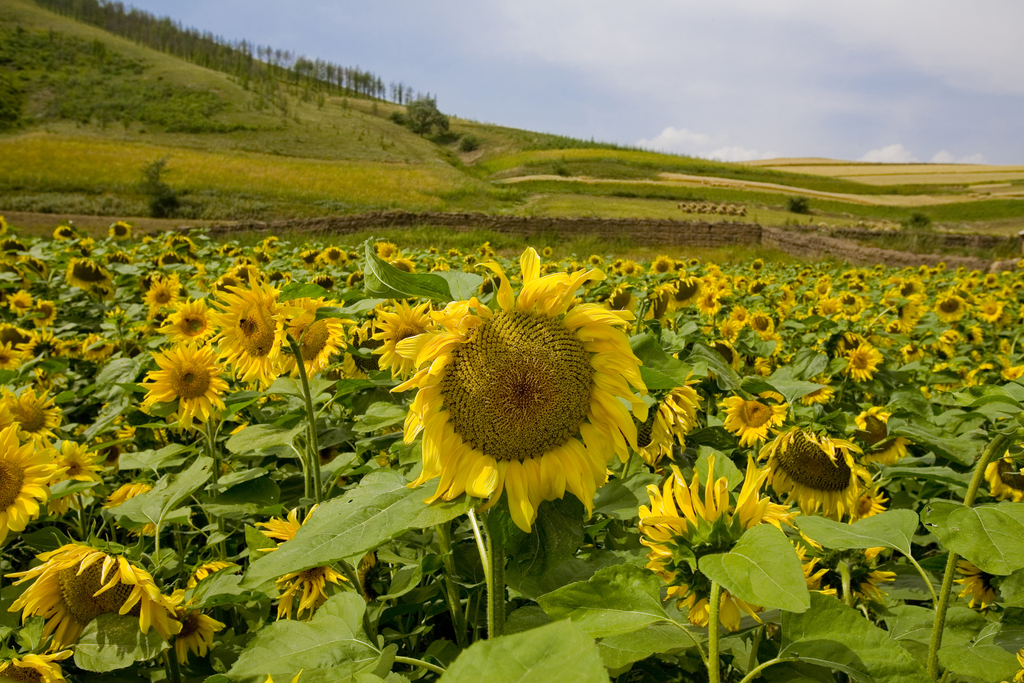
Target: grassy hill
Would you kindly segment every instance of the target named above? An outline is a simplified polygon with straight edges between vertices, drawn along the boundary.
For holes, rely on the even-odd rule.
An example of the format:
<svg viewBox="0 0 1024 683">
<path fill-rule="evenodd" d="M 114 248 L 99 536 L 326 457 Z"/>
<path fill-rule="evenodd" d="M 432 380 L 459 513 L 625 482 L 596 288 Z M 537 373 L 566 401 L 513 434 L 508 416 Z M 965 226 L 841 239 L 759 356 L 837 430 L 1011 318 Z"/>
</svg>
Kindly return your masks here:
<svg viewBox="0 0 1024 683">
<path fill-rule="evenodd" d="M 827 160 L 780 160 L 749 164 L 725 163 L 638 150 L 452 118 L 449 132 L 431 137 L 419 136 L 393 120 L 405 107 L 369 98 L 311 96 L 309 91 L 289 82 L 251 83 L 221 72 L 207 69 L 43 9 L 29 0 L 6 0 L 0 8 L 0 159 L 0 210 L 146 216 L 148 200 L 138 187 L 145 167 L 166 158 L 162 179 L 180 196 L 178 219 L 273 219 L 395 208 L 442 211 L 463 210 L 532 215 L 683 217 L 678 202 L 728 202 L 749 206 L 745 219 L 770 224 L 821 222 L 840 224 L 884 220 L 899 222 L 918 212 L 948 227 L 1003 232 L 1024 228 L 1024 167 L 985 168 L 985 174 L 925 165 L 898 173 Z M 786 209 L 795 195 L 807 196 L 810 213 L 798 215 Z"/>
</svg>

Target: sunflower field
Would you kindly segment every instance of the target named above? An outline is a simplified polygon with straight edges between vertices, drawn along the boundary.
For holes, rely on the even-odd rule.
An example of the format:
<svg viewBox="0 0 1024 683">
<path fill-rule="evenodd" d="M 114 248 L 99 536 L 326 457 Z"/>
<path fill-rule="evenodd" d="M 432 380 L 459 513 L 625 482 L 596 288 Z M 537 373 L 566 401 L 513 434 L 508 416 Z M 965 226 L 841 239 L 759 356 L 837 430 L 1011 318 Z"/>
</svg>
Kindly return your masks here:
<svg viewBox="0 0 1024 683">
<path fill-rule="evenodd" d="M 19 237 L 0 218 L 0 681 L 456 682 L 829 682 L 1024 681 L 1024 381 L 1024 268 L 988 274 L 937 268 L 850 268 L 838 263 L 713 263 L 678 255 L 642 263 L 608 254 L 496 253 L 486 242 L 468 254 L 441 245 L 420 251 L 370 239 L 358 249 L 268 237 L 254 246 L 185 231 L 138 236 L 123 222 L 99 240 L 62 225 L 47 239 Z"/>
</svg>

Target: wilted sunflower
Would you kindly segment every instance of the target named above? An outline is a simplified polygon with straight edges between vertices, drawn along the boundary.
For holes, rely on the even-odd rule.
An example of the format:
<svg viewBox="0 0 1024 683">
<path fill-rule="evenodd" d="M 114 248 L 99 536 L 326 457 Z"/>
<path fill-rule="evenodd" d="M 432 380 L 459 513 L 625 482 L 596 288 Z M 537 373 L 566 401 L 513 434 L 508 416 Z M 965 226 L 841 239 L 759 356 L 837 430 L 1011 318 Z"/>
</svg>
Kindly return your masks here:
<svg viewBox="0 0 1024 683">
<path fill-rule="evenodd" d="M 222 397 L 227 390 L 228 384 L 222 376 L 223 369 L 217 362 L 215 350 L 211 347 L 196 347 L 191 344 L 182 344 L 154 356 L 159 369 L 147 373 L 143 386 L 148 390 L 142 405 L 143 409 L 147 409 L 157 403 L 178 403 L 176 412 L 179 418 L 179 424 L 187 428 L 193 428 L 195 422 L 205 423 L 225 409 Z"/>
<path fill-rule="evenodd" d="M 325 369 L 333 357 L 345 349 L 345 331 L 344 324 L 353 322 L 336 318 L 327 318 L 316 320 L 317 310 L 330 305 L 323 299 L 299 298 L 281 305 L 280 313 L 286 333 L 298 342 L 306 372 L 310 376 Z M 281 370 L 298 377 L 299 372 L 294 356 L 289 353 L 282 353 Z"/>
<path fill-rule="evenodd" d="M 301 619 L 303 612 L 308 611 L 310 618 L 314 611 L 327 600 L 326 585 L 328 581 L 337 585 L 346 578 L 329 566 L 321 566 L 287 574 L 277 579 L 276 584 L 281 594 L 277 610 L 277 618 L 292 619 L 292 605 L 298 595 L 299 601 L 295 617 Z M 259 522 L 254 525 L 265 529 L 261 532 L 267 537 L 278 541 L 278 545 L 294 538 L 300 527 L 315 513 L 315 505 L 301 524 L 298 520 L 298 509 L 293 509 L 285 519 L 273 518 L 268 522 Z M 277 548 L 264 549 L 269 552 Z"/>
<path fill-rule="evenodd" d="M 11 425 L 0 430 L 0 547 L 10 532 L 22 532 L 29 522 L 39 515 L 40 503 L 45 502 L 49 495 L 48 483 L 59 476 L 63 471 L 55 461 L 56 452 L 52 448 L 40 446 L 31 441 L 19 442 L 17 426 Z"/>
<path fill-rule="evenodd" d="M 647 420 L 639 426 L 637 439 L 641 455 L 647 464 L 654 466 L 664 457 L 672 457 L 673 449 L 677 438 L 680 446 L 684 445 L 684 438 L 696 425 L 696 411 L 701 398 L 691 386 L 683 386 L 675 389 L 657 404 L 656 408 L 650 411 Z"/>
<path fill-rule="evenodd" d="M 760 492 L 768 474 L 767 470 L 758 468 L 753 459 L 749 458 L 743 484 L 734 505 L 730 505 L 728 482 L 724 476 L 714 481 L 714 456 L 708 460 L 708 477 L 702 493 L 699 475 L 695 473 L 689 486 L 679 470 L 673 465 L 673 474 L 660 489 L 653 485 L 646 487 L 652 505 L 639 507 L 641 543 L 650 548 L 648 568 L 654 571 L 668 584 L 667 597 L 689 606 L 689 621 L 695 625 L 707 626 L 709 618 L 710 581 L 697 570 L 697 561 L 704 555 L 726 552 L 733 547 L 745 530 L 767 522 L 781 529 L 781 523 L 791 524 L 794 513 L 786 506 L 772 503 L 768 497 L 761 497 Z M 755 618 L 762 607 L 749 604 L 722 589 L 719 617 L 722 624 L 733 632 L 739 629 L 742 610 Z"/>
<path fill-rule="evenodd" d="M 172 343 L 182 343 L 193 342 L 201 344 L 211 337 L 215 331 L 205 299 L 199 299 L 194 301 L 179 304 L 175 311 L 168 316 L 166 324 L 158 330 L 167 336 Z"/>
<path fill-rule="evenodd" d="M 9 681 L 13 683 L 57 683 L 65 680 L 61 667 L 57 662 L 62 661 L 72 656 L 73 652 L 69 649 L 49 654 L 28 654 L 21 657 L 15 657 L 0 663 L 0 681 Z"/>
<path fill-rule="evenodd" d="M 25 571 L 7 575 L 20 578 L 14 585 L 35 580 L 12 604 L 10 611 L 23 610 L 22 620 L 38 615 L 46 619 L 42 637 L 54 634 L 51 649 L 58 649 L 76 643 L 86 625 L 99 615 L 109 613 L 138 616 L 140 629 L 145 635 L 151 626 L 166 640 L 181 630 L 181 624 L 174 617 L 174 606 L 167 596 L 162 595 L 148 572 L 131 564 L 123 557 L 108 555 L 85 545 L 67 544 L 56 550 L 36 555 L 42 564 Z"/>
<path fill-rule="evenodd" d="M 424 334 L 433 326 L 430 314 L 430 306 L 428 302 L 413 307 L 402 301 L 395 301 L 392 311 L 380 310 L 374 322 L 375 333 L 371 338 L 382 343 L 374 352 L 380 355 L 379 364 L 380 369 L 391 369 L 393 376 L 408 376 L 415 368 L 415 353 L 410 352 L 409 357 L 402 356 L 397 350 L 397 345 L 405 339 Z"/>
<path fill-rule="evenodd" d="M 883 355 L 875 348 L 867 343 L 862 343 L 845 354 L 848 361 L 845 371 L 856 381 L 869 381 L 873 376 L 884 359 Z"/>
<path fill-rule="evenodd" d="M 62 411 L 54 405 L 53 398 L 49 398 L 46 393 L 37 396 L 34 387 L 26 387 L 18 395 L 8 390 L 4 389 L 3 402 L 17 424 L 19 431 L 19 438 L 23 441 L 29 440 L 38 445 L 46 445 L 54 436 L 53 430 L 59 428 L 62 417 Z"/>
<path fill-rule="evenodd" d="M 804 513 L 811 514 L 821 509 L 823 515 L 837 520 L 856 510 L 862 487 L 872 481 L 866 470 L 854 460 L 852 452 L 861 452 L 856 445 L 844 439 L 834 438 L 794 426 L 764 446 L 760 453 L 760 459 L 768 459 L 767 466 L 770 470 L 769 481 L 776 493 L 787 495 L 787 501 L 795 500 Z"/>
<path fill-rule="evenodd" d="M 986 573 L 968 560 L 960 559 L 957 564 L 957 573 L 963 575 L 963 578 L 956 579 L 954 583 L 961 585 L 965 588 L 959 593 L 959 597 L 965 597 L 970 596 L 969 607 L 973 609 L 977 606 L 979 610 L 984 610 L 999 599 L 996 588 L 993 584 L 994 575 Z"/>
<path fill-rule="evenodd" d="M 855 419 L 858 430 L 854 435 L 868 444 L 868 448 L 864 451 L 863 462 L 877 462 L 890 466 L 908 454 L 907 445 L 911 442 L 903 437 L 889 438 L 887 430 L 888 419 L 892 415 L 879 407 L 875 406 L 859 414 Z"/>
<path fill-rule="evenodd" d="M 986 480 L 989 484 L 991 495 L 1001 501 L 1006 500 L 1014 502 L 1024 502 L 1024 468 L 1019 469 L 1014 466 L 1014 461 L 1008 456 L 989 463 L 986 467 L 984 474 Z"/>
<path fill-rule="evenodd" d="M 523 286 L 517 299 L 502 268 L 495 262 L 485 264 L 500 277 L 496 312 L 473 299 L 451 303 L 434 317 L 442 329 L 427 333 L 427 339 L 409 338 L 397 350 L 418 348 L 416 376 L 394 390 L 419 389 L 405 423 L 406 444 L 423 429 L 423 469 L 414 487 L 440 476 L 437 492 L 427 502 L 452 499 L 465 492 L 495 504 L 506 489 L 513 521 L 529 532 L 541 501 L 561 498 L 568 489 L 591 511 L 595 490 L 606 481 L 607 462 L 614 452 L 627 459 L 630 446 L 637 451 L 636 428 L 625 403 L 642 422 L 647 418 L 647 405 L 631 390 L 646 391 L 623 328 L 634 317 L 625 311 L 607 310 L 595 304 L 573 304 L 576 290 L 586 282 L 605 277 L 597 270 L 541 276 L 538 253 L 530 247 L 520 258 Z"/>
<path fill-rule="evenodd" d="M 279 305 L 278 298 L 279 290 L 268 285 L 260 285 L 253 276 L 248 290 L 238 287 L 228 287 L 226 292 L 219 295 L 222 300 L 214 304 L 221 308 L 221 312 L 211 312 L 211 317 L 220 331 L 218 335 L 220 355 L 230 363 L 239 380 L 245 382 L 257 381 L 268 386 L 279 374 L 279 357 L 284 333 L 278 322 Z"/>
<path fill-rule="evenodd" d="M 214 635 L 225 628 L 225 624 L 208 616 L 197 609 L 190 609 L 188 605 L 181 605 L 184 598 L 184 590 L 178 588 L 169 599 L 174 605 L 174 616 L 181 626 L 180 631 L 175 635 L 174 648 L 179 664 L 186 664 L 189 652 L 198 657 L 205 657 L 212 645 Z"/>
<path fill-rule="evenodd" d="M 739 437 L 741 446 L 752 447 L 767 439 L 768 433 L 771 428 L 782 424 L 786 418 L 788 405 L 784 403 L 776 404 L 767 403 L 755 400 L 746 400 L 738 396 L 725 398 L 720 404 L 725 410 L 724 428 Z"/>
</svg>

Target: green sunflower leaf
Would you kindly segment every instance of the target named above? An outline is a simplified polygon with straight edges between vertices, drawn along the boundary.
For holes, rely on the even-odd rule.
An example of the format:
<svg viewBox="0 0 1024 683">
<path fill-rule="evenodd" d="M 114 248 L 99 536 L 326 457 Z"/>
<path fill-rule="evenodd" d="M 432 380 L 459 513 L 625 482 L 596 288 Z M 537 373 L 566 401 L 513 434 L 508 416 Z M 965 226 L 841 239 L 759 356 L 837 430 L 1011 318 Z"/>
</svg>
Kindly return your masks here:
<svg viewBox="0 0 1024 683">
<path fill-rule="evenodd" d="M 598 638 L 633 632 L 655 623 L 672 621 L 663 606 L 660 597 L 661 581 L 655 574 L 635 565 L 623 564 L 601 569 L 587 581 L 574 583 L 542 596 L 538 600 L 539 605 L 554 620 L 569 619 L 591 637 Z"/>
<path fill-rule="evenodd" d="M 691 367 L 666 353 L 663 349 L 654 335 L 650 332 L 630 338 L 630 345 L 635 356 L 641 360 L 643 364 L 640 368 L 641 375 L 646 385 L 649 390 L 668 390 L 684 386 L 691 373 Z"/>
<path fill-rule="evenodd" d="M 987 681 L 1010 681 L 1021 668 L 1015 655 L 1019 638 L 1014 638 L 1012 645 L 1008 642 L 1006 647 L 1001 647 L 1000 624 L 991 624 L 977 633 L 977 637 L 972 642 L 951 644 L 944 642 L 938 653 L 940 663 L 951 672 Z"/>
<path fill-rule="evenodd" d="M 298 531 L 293 539 L 282 544 L 276 550 L 252 561 L 242 583 L 242 588 L 257 588 L 266 581 L 294 572 L 334 563 L 341 560 L 356 561 L 383 543 L 411 529 L 421 529 L 448 521 L 465 513 L 471 506 L 471 499 L 463 496 L 453 501 L 427 505 L 422 502 L 434 492 L 436 484 L 410 489 L 401 473 L 388 469 L 378 469 L 364 476 L 359 485 L 340 498 L 334 498 L 323 503 Z"/>
<path fill-rule="evenodd" d="M 394 299 L 415 297 L 429 299 L 442 302 L 449 302 L 453 300 L 448 280 L 436 274 L 418 274 L 408 273 L 396 268 L 382 259 L 374 252 L 372 240 L 365 242 L 364 288 L 369 296 Z"/>
<path fill-rule="evenodd" d="M 780 530 L 769 524 L 761 524 L 747 530 L 730 552 L 703 556 L 698 561 L 699 569 L 706 577 L 720 584 L 733 595 L 751 604 L 793 612 L 802 612 L 810 606 L 807 587 L 800 562 L 792 545 Z"/>
<path fill-rule="evenodd" d="M 884 631 L 870 622 L 858 611 L 846 606 L 834 597 L 811 593 L 810 609 L 800 614 L 786 612 L 782 614 L 782 647 L 777 656 L 781 659 L 795 659 L 846 673 L 858 683 L 926 683 L 929 679 L 922 665 Z"/>
<path fill-rule="evenodd" d="M 810 516 L 797 518 L 796 523 L 800 530 L 813 540 L 830 549 L 863 549 L 882 546 L 898 550 L 906 555 L 910 555 L 913 538 L 919 523 L 918 515 L 910 510 L 890 510 L 852 524 L 842 523 L 821 517 Z"/>
<path fill-rule="evenodd" d="M 441 683 L 478 683 L 483 680 L 492 683 L 545 683 L 562 680 L 578 683 L 606 683 L 609 679 L 595 642 L 572 623 L 557 622 L 521 633 L 478 642 L 462 653 L 440 679 Z"/>
<path fill-rule="evenodd" d="M 254 675 L 265 676 L 270 675 L 279 680 L 289 681 L 300 669 L 315 670 L 329 669 L 337 680 L 345 679 L 360 671 L 372 671 L 382 652 L 363 631 L 362 618 L 366 603 L 361 596 L 352 592 L 342 592 L 332 597 L 320 607 L 308 621 L 283 620 L 272 623 L 259 631 L 227 672 L 227 681 Z"/>
<path fill-rule="evenodd" d="M 448 282 L 451 295 L 454 300 L 467 300 L 474 296 L 478 296 L 478 290 L 484 279 L 482 276 L 475 273 L 469 273 L 457 270 L 451 270 L 447 271 L 438 271 L 433 274 L 442 278 Z"/>
<path fill-rule="evenodd" d="M 955 506 L 943 520 L 941 515 L 925 515 L 925 519 L 946 548 L 960 555 L 974 564 L 984 572 L 1002 576 L 1008 575 L 1024 567 L 1024 503 L 1001 502 L 996 504 L 973 507 Z"/>
<path fill-rule="evenodd" d="M 109 672 L 128 667 L 138 661 L 150 660 L 158 656 L 168 646 L 152 626 L 145 635 L 141 633 L 138 617 L 120 615 L 110 613 L 100 615 L 88 623 L 75 646 L 74 663 L 84 670 L 95 672 Z"/>
<path fill-rule="evenodd" d="M 904 436 L 916 444 L 929 447 L 940 457 L 967 466 L 973 463 L 986 444 L 979 433 L 963 434 L 956 436 L 943 435 L 943 431 L 932 425 L 926 427 L 894 417 L 889 420 L 887 427 L 891 436 Z"/>
<path fill-rule="evenodd" d="M 278 302 L 285 302 L 302 298 L 310 298 L 312 299 L 330 297 L 330 292 L 319 285 L 312 283 L 292 282 L 281 288 L 278 298 Z"/>
<path fill-rule="evenodd" d="M 176 475 L 164 475 L 150 491 L 138 495 L 113 509 L 112 513 L 119 518 L 127 518 L 134 522 L 141 524 L 150 523 L 160 525 L 168 518 L 170 512 L 176 508 L 193 493 L 209 480 L 213 465 L 212 457 L 202 456 L 196 458 L 190 467 Z"/>
</svg>

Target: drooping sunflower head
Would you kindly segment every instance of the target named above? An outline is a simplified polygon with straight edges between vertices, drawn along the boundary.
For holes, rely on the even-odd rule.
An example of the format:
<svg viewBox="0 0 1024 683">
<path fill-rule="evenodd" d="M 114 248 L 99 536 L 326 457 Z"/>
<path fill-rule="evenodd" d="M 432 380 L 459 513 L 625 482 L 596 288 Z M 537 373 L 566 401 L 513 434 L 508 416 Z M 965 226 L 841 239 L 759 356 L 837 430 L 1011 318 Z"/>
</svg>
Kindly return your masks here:
<svg viewBox="0 0 1024 683">
<path fill-rule="evenodd" d="M 66 280 L 70 284 L 90 292 L 95 292 L 112 287 L 113 279 L 111 273 L 98 263 L 88 258 L 71 258 L 66 273 Z"/>
<path fill-rule="evenodd" d="M 112 224 L 109 228 L 108 234 L 110 238 L 118 241 L 129 240 L 132 236 L 132 226 L 128 223 L 123 221 L 119 221 Z"/>
<path fill-rule="evenodd" d="M 174 605 L 167 596 L 162 595 L 148 572 L 131 564 L 123 557 L 108 555 L 85 545 L 67 544 L 57 550 L 37 555 L 42 564 L 9 576 L 20 577 L 16 584 L 34 581 L 12 604 L 11 611 L 23 610 L 23 620 L 38 614 L 47 620 L 43 630 L 43 637 L 54 634 L 51 648 L 56 649 L 75 643 L 87 624 L 101 614 L 110 613 L 138 616 L 141 632 L 146 634 L 151 626 L 166 640 L 182 627 L 174 618 Z"/>
<path fill-rule="evenodd" d="M 708 475 L 703 487 L 699 474 L 695 473 L 691 483 L 687 483 L 678 468 L 673 466 L 673 473 L 661 488 L 653 485 L 646 487 L 652 505 L 639 508 L 641 542 L 650 549 L 648 568 L 656 572 L 669 586 L 667 595 L 690 607 L 690 622 L 702 626 L 707 625 L 709 612 L 707 602 L 710 595 L 710 581 L 697 570 L 697 560 L 705 555 L 726 552 L 731 549 L 747 529 L 766 522 L 780 528 L 783 522 L 790 525 L 795 514 L 786 506 L 773 503 L 759 494 L 768 475 L 768 470 L 758 468 L 753 459 L 749 458 L 743 485 L 734 502 L 730 497 L 728 481 L 725 477 L 714 478 L 714 457 L 708 459 Z M 739 629 L 740 609 L 753 616 L 764 608 L 751 605 L 723 591 L 720 617 L 723 624 L 732 631 Z"/>
<path fill-rule="evenodd" d="M 988 464 L 984 473 L 985 478 L 989 485 L 991 495 L 1001 501 L 1006 500 L 1014 502 L 1024 502 L 1024 468 L 1016 468 L 1012 457 L 1003 457 Z"/>
<path fill-rule="evenodd" d="M 794 427 L 776 437 L 761 449 L 760 459 L 768 458 L 769 482 L 777 493 L 787 495 L 787 500 L 795 500 L 803 512 L 810 514 L 820 509 L 823 515 L 835 519 L 840 519 L 854 511 L 864 486 L 871 481 L 870 475 L 853 457 L 853 452 L 861 452 L 858 446 L 846 440 L 831 437 L 798 427 Z"/>
<path fill-rule="evenodd" d="M 283 329 L 279 321 L 278 289 L 268 285 L 261 285 L 252 277 L 249 289 L 238 287 L 228 287 L 226 293 L 220 294 L 215 305 L 221 310 L 210 313 L 214 323 L 220 330 L 218 335 L 220 356 L 226 358 L 239 380 L 246 382 L 256 381 L 269 386 L 279 373 L 279 358 L 283 337 Z"/>
<path fill-rule="evenodd" d="M 998 601 L 998 595 L 995 583 L 996 577 L 983 571 L 968 560 L 960 559 L 957 564 L 957 573 L 963 576 L 953 582 L 963 586 L 963 590 L 959 593 L 959 597 L 969 597 L 969 608 L 985 610 L 988 606 Z"/>
<path fill-rule="evenodd" d="M 798 556 L 801 560 L 808 589 L 827 595 L 840 596 L 843 589 L 842 572 L 839 567 L 840 563 L 845 564 L 849 575 L 849 583 L 851 591 L 851 599 L 859 603 L 871 601 L 881 603 L 885 602 L 884 591 L 879 587 L 883 584 L 894 581 L 897 575 L 893 572 L 878 570 L 878 557 L 883 548 L 871 548 L 864 550 L 827 550 L 805 536 L 796 542 Z"/>
<path fill-rule="evenodd" d="M 225 409 L 222 397 L 227 391 L 227 381 L 222 377 L 223 369 L 217 362 L 215 350 L 211 347 L 197 347 L 192 344 L 182 344 L 154 356 L 159 369 L 147 373 L 144 384 L 147 391 L 142 408 L 147 409 L 158 403 L 177 403 L 177 413 L 180 425 L 186 428 L 193 428 L 195 423 L 205 423 Z"/>
<path fill-rule="evenodd" d="M 186 664 L 190 652 L 196 657 L 206 657 L 208 650 L 212 647 L 214 635 L 225 628 L 226 624 L 216 620 L 197 609 L 191 609 L 188 604 L 182 605 L 185 591 L 181 589 L 176 589 L 168 600 L 174 605 L 174 617 L 180 624 L 180 629 L 175 636 L 174 643 L 175 653 L 179 664 Z"/>
<path fill-rule="evenodd" d="M 665 457 L 671 458 L 677 441 L 680 447 L 685 446 L 685 436 L 697 426 L 697 410 L 701 398 L 690 385 L 674 389 L 658 403 L 656 409 L 650 410 L 647 420 L 639 425 L 637 438 L 641 456 L 650 466 L 657 466 L 660 460 Z"/>
<path fill-rule="evenodd" d="M 855 420 L 859 430 L 853 435 L 865 442 L 868 446 L 864 453 L 863 462 L 877 462 L 890 466 L 908 454 L 907 446 L 911 442 L 903 437 L 889 437 L 887 424 L 890 414 L 879 407 L 874 406 L 858 415 Z"/>
<path fill-rule="evenodd" d="M 627 312 L 574 302 L 576 290 L 586 281 L 604 278 L 599 271 L 555 273 L 541 277 L 539 257 L 531 247 L 520 258 L 524 286 L 516 297 L 502 268 L 492 261 L 485 265 L 499 276 L 496 312 L 473 299 L 452 303 L 433 316 L 439 327 L 422 339 L 412 337 L 397 344 L 399 354 L 409 356 L 415 349 L 417 373 L 395 391 L 419 388 L 405 425 L 407 443 L 424 430 L 423 470 L 415 485 L 442 477 L 434 498 L 450 500 L 465 492 L 494 504 L 506 490 L 513 519 L 519 527 L 529 532 L 541 501 L 561 498 L 568 489 L 591 510 L 594 492 L 606 481 L 606 464 L 612 453 L 626 459 L 630 446 L 637 450 L 636 427 L 622 398 L 642 422 L 647 419 L 647 406 L 633 391 L 646 392 L 623 328 L 634 317 Z"/>
</svg>

